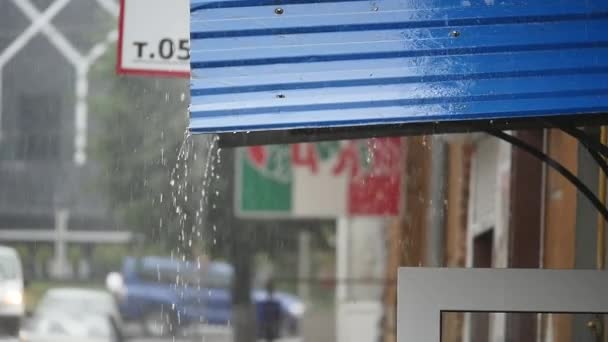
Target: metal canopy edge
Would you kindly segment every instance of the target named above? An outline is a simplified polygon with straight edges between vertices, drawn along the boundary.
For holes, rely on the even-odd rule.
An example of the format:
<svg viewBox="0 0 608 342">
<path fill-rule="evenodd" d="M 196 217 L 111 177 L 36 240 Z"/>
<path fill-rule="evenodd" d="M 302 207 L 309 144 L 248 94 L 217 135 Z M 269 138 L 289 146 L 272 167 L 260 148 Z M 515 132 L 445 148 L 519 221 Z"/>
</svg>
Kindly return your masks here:
<svg viewBox="0 0 608 342">
<path fill-rule="evenodd" d="M 395 133 L 408 134 L 478 130 L 491 125 L 512 124 L 535 127 L 556 118 L 562 118 L 574 124 L 599 116 L 608 110 L 608 8 L 606 1 L 549 0 L 538 2 L 475 0 L 412 1 L 406 0 L 365 1 L 285 0 L 279 2 L 243 0 L 209 1 L 191 0 L 191 83 L 190 130 L 194 133 L 219 133 L 226 144 L 239 145 L 256 141 L 277 142 L 327 139 L 337 132 L 354 137 Z M 252 138 L 246 138 L 247 132 L 254 132 Z"/>
<path fill-rule="evenodd" d="M 356 139 L 383 137 L 398 137 L 441 134 L 453 134 L 483 132 L 490 130 L 519 130 L 549 128 L 597 126 L 608 125 L 608 115 L 588 114 L 572 115 L 553 116 L 537 118 L 502 119 L 490 121 L 486 120 L 443 122 L 431 122 L 368 126 L 348 127 L 334 127 L 319 129 L 298 129 L 278 131 L 274 130 L 268 131 L 261 131 L 222 133 L 217 134 L 219 147 L 231 147 L 308 142 Z"/>
</svg>

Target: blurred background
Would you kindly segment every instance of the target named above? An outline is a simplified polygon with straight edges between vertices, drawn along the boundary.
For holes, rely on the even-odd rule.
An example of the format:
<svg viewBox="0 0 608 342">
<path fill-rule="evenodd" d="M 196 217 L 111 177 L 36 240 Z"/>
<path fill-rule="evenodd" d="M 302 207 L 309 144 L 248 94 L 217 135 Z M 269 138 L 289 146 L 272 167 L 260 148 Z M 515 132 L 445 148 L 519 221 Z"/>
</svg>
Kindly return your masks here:
<svg viewBox="0 0 608 342">
<path fill-rule="evenodd" d="M 596 244 L 595 229 L 596 211 L 568 182 L 523 152 L 484 134 L 388 138 L 308 144 L 220 148 L 213 136 L 190 136 L 186 133 L 189 98 L 189 80 L 116 75 L 117 0 L 1 0 L 0 4 L 0 245 L 0 318 L 3 334 L 26 341 L 255 341 L 267 338 L 278 341 L 347 342 L 395 341 L 397 268 L 401 266 L 528 268 L 595 268 Z M 446 313 L 442 323 L 442 341 L 594 341 L 593 316 Z M 597 166 L 574 139 L 557 130 L 518 131 L 515 135 L 560 160 L 595 190 L 598 183 Z"/>
</svg>

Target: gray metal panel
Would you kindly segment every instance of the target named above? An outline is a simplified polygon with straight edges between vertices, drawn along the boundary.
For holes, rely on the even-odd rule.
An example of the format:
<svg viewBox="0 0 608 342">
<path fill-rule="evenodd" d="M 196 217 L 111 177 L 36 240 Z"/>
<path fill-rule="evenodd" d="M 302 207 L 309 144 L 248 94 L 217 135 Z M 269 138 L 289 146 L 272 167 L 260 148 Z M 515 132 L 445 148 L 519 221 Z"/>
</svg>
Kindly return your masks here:
<svg viewBox="0 0 608 342">
<path fill-rule="evenodd" d="M 608 296 L 605 296 L 605 290 L 608 286 L 608 272 L 584 270 L 501 269 L 451 269 L 401 268 L 399 272 L 398 287 L 398 313 L 397 328 L 398 342 L 440 342 L 440 320 L 442 311 L 455 312 L 492 312 L 597 313 L 608 313 Z"/>
</svg>

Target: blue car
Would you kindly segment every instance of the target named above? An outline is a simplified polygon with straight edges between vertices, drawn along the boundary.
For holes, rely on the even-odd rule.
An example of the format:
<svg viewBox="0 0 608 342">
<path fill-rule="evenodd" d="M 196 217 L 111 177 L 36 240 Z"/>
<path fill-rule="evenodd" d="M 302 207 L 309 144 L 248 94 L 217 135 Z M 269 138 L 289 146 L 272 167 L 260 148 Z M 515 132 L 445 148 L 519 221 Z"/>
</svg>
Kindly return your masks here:
<svg viewBox="0 0 608 342">
<path fill-rule="evenodd" d="M 148 256 L 140 258 L 127 257 L 124 261 L 122 272 L 125 290 L 119 305 L 122 316 L 125 321 L 136 321 L 141 322 L 144 332 L 150 336 L 161 336 L 174 333 L 181 328 L 194 324 L 217 325 L 230 325 L 232 315 L 231 287 L 234 271 L 230 264 L 223 262 L 211 262 L 203 266 L 189 262 L 184 262 L 169 258 Z M 280 332 L 282 336 L 293 336 L 298 334 L 299 322 L 305 310 L 304 304 L 296 297 L 287 293 L 275 292 L 272 297 L 279 303 L 281 313 Z M 252 290 L 252 300 L 258 313 L 264 312 L 262 308 L 268 297 L 265 290 Z M 266 323 L 262 314 L 257 315 L 258 333 Z"/>
</svg>

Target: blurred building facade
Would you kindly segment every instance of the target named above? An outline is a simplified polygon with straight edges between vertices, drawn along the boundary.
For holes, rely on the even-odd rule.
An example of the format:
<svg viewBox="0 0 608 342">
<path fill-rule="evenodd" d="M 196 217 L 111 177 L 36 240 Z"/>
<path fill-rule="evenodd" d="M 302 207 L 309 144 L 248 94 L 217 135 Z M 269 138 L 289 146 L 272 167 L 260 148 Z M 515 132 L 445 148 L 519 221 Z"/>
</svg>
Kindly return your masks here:
<svg viewBox="0 0 608 342">
<path fill-rule="evenodd" d="M 403 186 L 404 198 L 400 217 L 391 226 L 388 240 L 387 279 L 395 279 L 398 266 L 525 268 L 573 269 L 594 269 L 596 265 L 596 227 L 597 213 L 566 179 L 522 150 L 486 134 L 448 135 L 440 138 L 420 137 L 403 138 L 403 148 L 405 152 Z M 442 342 L 476 341 L 597 341 L 586 323 L 593 317 L 584 315 L 518 314 L 447 314 L 442 321 Z M 559 161 L 597 192 L 598 166 L 576 140 L 559 130 L 544 130 L 518 131 L 513 134 Z M 395 341 L 396 323 L 395 309 L 397 303 L 395 282 L 388 281 L 384 293 L 383 341 Z M 597 136 L 597 132 L 590 131 L 591 136 Z M 434 162 L 438 157 L 443 163 Z M 440 205 L 435 205 L 439 197 Z"/>
<path fill-rule="evenodd" d="M 89 89 L 96 86 L 89 83 L 89 69 L 108 49 L 117 38 L 116 19 L 119 7 L 114 0 L 7 0 L 0 3 L 0 243 L 20 244 L 28 249 L 27 255 L 40 262 L 29 265 L 37 275 L 50 274 L 59 277 L 70 276 L 77 268 L 82 273 L 88 273 L 86 265 L 70 267 L 67 263 L 68 243 L 82 245 L 83 256 L 90 258 L 93 242 L 125 242 L 129 235 L 116 231 L 116 220 L 111 217 L 105 202 L 94 189 L 95 176 L 101 171 L 87 155 L 90 137 L 95 131 L 94 113 L 89 113 L 87 99 Z M 36 253 L 46 249 L 51 251 L 52 261 L 47 263 L 42 260 L 50 256 L 37 257 Z"/>
</svg>

